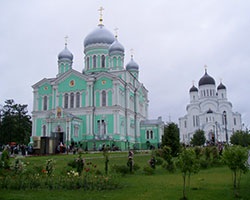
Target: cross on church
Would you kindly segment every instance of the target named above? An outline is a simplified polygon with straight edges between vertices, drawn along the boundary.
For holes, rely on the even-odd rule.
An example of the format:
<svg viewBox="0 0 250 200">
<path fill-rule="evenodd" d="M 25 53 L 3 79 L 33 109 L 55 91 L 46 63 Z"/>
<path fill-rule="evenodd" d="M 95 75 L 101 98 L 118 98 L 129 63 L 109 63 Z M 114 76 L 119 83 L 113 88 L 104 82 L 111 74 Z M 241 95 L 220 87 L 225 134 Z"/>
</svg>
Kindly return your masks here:
<svg viewBox="0 0 250 200">
<path fill-rule="evenodd" d="M 133 58 L 134 50 L 132 47 L 131 50 L 130 48 L 131 58 Z"/>
<path fill-rule="evenodd" d="M 67 34 L 64 38 L 65 38 L 65 46 L 67 46 L 68 38 Z"/>
<path fill-rule="evenodd" d="M 103 15 L 103 10 L 105 9 L 101 6 L 98 10 L 100 13 L 100 20 L 99 18 L 100 24 L 102 24 L 103 18 L 102 19 Z"/>
<path fill-rule="evenodd" d="M 115 33 L 115 37 L 117 37 L 118 33 L 118 28 L 116 26 L 114 29 Z"/>
<path fill-rule="evenodd" d="M 207 72 L 207 68 L 208 68 L 206 64 L 204 67 L 206 72 Z"/>
</svg>

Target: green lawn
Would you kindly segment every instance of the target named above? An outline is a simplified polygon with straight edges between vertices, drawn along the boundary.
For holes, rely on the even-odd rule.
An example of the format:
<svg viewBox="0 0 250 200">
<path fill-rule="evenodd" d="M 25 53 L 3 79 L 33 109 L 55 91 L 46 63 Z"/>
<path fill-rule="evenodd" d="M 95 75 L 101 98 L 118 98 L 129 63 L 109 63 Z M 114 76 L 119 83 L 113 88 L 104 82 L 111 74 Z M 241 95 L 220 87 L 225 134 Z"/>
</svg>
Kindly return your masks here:
<svg viewBox="0 0 250 200">
<path fill-rule="evenodd" d="M 182 177 L 180 172 L 176 172 L 173 174 L 169 173 L 161 167 L 157 166 L 154 175 L 147 175 L 143 174 L 143 169 L 150 157 L 150 154 L 135 154 L 134 158 L 135 162 L 142 168 L 134 174 L 128 175 L 118 178 L 123 187 L 121 189 L 104 191 L 84 191 L 83 189 L 75 190 L 27 190 L 23 191 L 15 190 L 0 190 L 0 200 L 6 199 L 11 200 L 18 199 L 33 200 L 56 199 L 54 200 L 79 199 L 96 200 L 100 199 L 119 200 L 129 200 L 133 199 L 140 200 L 155 200 L 168 199 L 173 200 L 182 198 Z M 231 171 L 226 167 L 221 167 L 217 168 L 212 168 L 205 170 L 201 170 L 199 173 L 192 176 L 191 181 L 190 189 L 188 192 L 188 198 L 194 200 L 228 200 L 233 199 L 232 178 Z M 74 159 L 78 155 L 58 155 L 56 156 L 35 156 L 25 158 L 25 162 L 29 163 L 28 168 L 34 165 L 40 165 L 45 163 L 48 158 L 53 158 L 56 162 L 56 169 L 55 173 L 58 175 L 66 168 L 69 161 Z M 250 172 L 242 176 L 240 195 L 241 195 L 241 199 L 250 200 Z M 91 161 L 97 165 L 98 169 L 104 172 L 104 159 L 102 153 L 96 154 L 84 154 L 83 156 L 87 161 Z M 116 164 L 126 164 L 127 160 L 127 154 L 123 153 L 110 154 L 110 159 L 109 166 Z"/>
</svg>

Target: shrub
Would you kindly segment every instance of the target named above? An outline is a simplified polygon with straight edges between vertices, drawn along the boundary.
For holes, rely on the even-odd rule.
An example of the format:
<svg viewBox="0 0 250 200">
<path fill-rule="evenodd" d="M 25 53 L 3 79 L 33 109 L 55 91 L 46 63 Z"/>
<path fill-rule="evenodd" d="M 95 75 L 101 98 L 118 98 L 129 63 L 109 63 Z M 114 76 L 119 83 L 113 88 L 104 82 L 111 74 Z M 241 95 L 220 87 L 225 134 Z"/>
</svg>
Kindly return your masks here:
<svg viewBox="0 0 250 200">
<path fill-rule="evenodd" d="M 1 168 L 8 169 L 10 168 L 10 159 L 8 149 L 5 149 L 2 153 L 0 163 L 0 170 Z"/>
<path fill-rule="evenodd" d="M 155 173 L 155 170 L 149 166 L 147 165 L 148 166 L 144 166 L 143 169 L 144 174 L 149 175 L 151 175 Z"/>
<path fill-rule="evenodd" d="M 13 161 L 10 167 L 12 171 L 16 174 L 22 174 L 25 170 L 25 168 L 26 166 L 22 160 L 22 157 L 17 156 Z"/>
<path fill-rule="evenodd" d="M 72 161 L 70 161 L 68 162 L 68 166 L 73 167 L 71 168 L 76 168 L 76 170 L 79 174 L 80 176 L 84 168 L 85 161 L 82 157 L 82 155 L 80 152 L 78 158 L 76 158 Z"/>
<path fill-rule="evenodd" d="M 130 172 L 128 166 L 124 165 L 115 165 L 117 164 L 111 166 L 111 170 L 115 172 L 115 173 L 119 173 L 123 175 L 128 174 Z"/>
</svg>

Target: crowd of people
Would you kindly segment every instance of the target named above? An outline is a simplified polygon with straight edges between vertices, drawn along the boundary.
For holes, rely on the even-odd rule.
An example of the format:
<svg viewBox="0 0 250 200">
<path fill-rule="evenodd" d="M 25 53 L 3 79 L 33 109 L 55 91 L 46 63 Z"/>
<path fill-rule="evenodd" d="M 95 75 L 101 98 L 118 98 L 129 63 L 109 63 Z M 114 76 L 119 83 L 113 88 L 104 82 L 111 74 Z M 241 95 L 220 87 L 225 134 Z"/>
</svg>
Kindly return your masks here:
<svg viewBox="0 0 250 200">
<path fill-rule="evenodd" d="M 32 145 L 16 144 L 7 144 L 5 145 L 1 145 L 1 151 L 6 150 L 8 150 L 10 155 L 23 155 L 21 156 L 31 155 L 33 153 L 33 149 Z"/>
</svg>

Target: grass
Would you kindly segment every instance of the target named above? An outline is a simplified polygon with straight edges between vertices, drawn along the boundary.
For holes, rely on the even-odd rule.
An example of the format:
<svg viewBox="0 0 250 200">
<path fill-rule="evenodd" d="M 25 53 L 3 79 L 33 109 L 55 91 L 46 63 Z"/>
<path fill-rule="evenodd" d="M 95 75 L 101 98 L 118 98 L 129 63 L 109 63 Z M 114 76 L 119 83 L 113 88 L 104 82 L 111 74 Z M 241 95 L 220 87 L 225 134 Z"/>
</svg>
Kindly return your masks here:
<svg viewBox="0 0 250 200">
<path fill-rule="evenodd" d="M 36 200 L 44 199 L 52 200 L 81 199 L 96 200 L 101 199 L 118 200 L 145 200 L 149 199 L 160 200 L 171 200 L 180 199 L 182 196 L 182 187 L 183 185 L 181 172 L 169 173 L 161 167 L 157 166 L 154 175 L 144 175 L 142 169 L 145 165 L 146 166 L 151 154 L 135 154 L 134 159 L 137 164 L 141 167 L 139 171 L 134 174 L 127 175 L 119 178 L 124 188 L 108 191 L 85 191 L 82 189 L 69 191 L 61 190 L 27 190 L 23 191 L 5 190 L 0 190 L 0 200 L 11 200 L 15 199 Z M 231 171 L 226 167 L 219 167 L 202 170 L 197 174 L 191 176 L 191 181 L 190 188 L 188 192 L 188 199 L 196 200 L 225 200 L 235 199 L 233 195 Z M 28 168 L 34 165 L 44 165 L 47 159 L 52 158 L 56 161 L 56 172 L 58 176 L 64 170 L 68 162 L 78 156 L 76 155 L 58 155 L 56 156 L 35 156 L 25 158 L 25 162 L 29 162 Z M 250 172 L 242 176 L 240 195 L 242 196 L 238 199 L 250 200 Z M 101 153 L 95 154 L 83 154 L 83 156 L 87 162 L 90 161 L 96 164 L 99 170 L 104 171 L 104 159 Z M 126 164 L 127 160 L 127 154 L 123 153 L 112 153 L 110 156 L 109 167 L 114 164 Z"/>
</svg>

